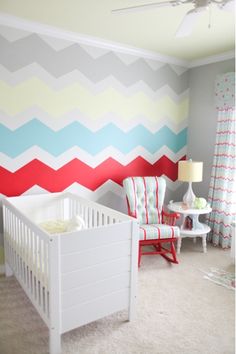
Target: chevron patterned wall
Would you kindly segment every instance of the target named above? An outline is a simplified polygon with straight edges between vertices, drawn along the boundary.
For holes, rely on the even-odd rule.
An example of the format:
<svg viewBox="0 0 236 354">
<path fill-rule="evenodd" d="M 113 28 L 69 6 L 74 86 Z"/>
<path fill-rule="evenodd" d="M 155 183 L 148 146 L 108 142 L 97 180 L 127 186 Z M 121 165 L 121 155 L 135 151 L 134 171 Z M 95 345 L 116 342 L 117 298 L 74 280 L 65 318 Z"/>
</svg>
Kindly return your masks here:
<svg viewBox="0 0 236 354">
<path fill-rule="evenodd" d="M 189 93 L 187 69 L 112 51 L 8 28 L 1 26 L 0 32 L 0 195 L 13 196 L 29 193 L 52 192 L 69 190 L 91 199 L 122 209 L 123 197 L 121 183 L 124 178 L 131 175 L 166 175 L 168 192 L 173 192 L 178 186 L 177 179 L 177 160 L 185 158 L 186 151 L 187 126 Z"/>
</svg>

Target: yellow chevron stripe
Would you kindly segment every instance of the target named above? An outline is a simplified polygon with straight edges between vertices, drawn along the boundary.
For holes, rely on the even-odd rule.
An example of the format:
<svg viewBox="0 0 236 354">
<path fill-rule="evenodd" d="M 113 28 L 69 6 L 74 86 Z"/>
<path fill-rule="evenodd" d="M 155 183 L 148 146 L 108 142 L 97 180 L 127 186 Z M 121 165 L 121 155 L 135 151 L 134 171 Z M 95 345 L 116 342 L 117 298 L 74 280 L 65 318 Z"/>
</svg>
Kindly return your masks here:
<svg viewBox="0 0 236 354">
<path fill-rule="evenodd" d="M 33 78 L 14 87 L 13 88 L 0 80 L 0 108 L 10 115 L 14 115 L 25 110 L 30 107 L 36 105 L 53 116 L 57 117 L 62 115 L 77 108 L 82 112 L 95 120 L 109 112 L 113 112 L 124 120 L 129 120 L 136 116 L 141 116 L 155 122 L 160 119 L 167 117 L 177 123 L 182 121 L 187 118 L 188 110 L 188 97 L 178 103 L 174 102 L 169 96 L 160 97 L 157 101 L 154 101 L 141 92 L 135 94 L 131 96 L 126 96 L 112 88 L 110 88 L 98 94 L 94 95 L 78 83 L 76 83 L 59 91 L 55 91 L 50 88 L 43 82 L 36 78 Z"/>
</svg>

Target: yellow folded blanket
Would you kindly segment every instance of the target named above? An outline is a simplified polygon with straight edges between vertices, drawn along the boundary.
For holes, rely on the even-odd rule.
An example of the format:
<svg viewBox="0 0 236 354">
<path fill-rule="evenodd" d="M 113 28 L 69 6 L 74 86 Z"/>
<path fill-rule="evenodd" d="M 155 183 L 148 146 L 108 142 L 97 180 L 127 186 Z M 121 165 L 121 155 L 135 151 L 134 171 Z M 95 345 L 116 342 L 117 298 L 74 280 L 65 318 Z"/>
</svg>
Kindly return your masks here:
<svg viewBox="0 0 236 354">
<path fill-rule="evenodd" d="M 71 219 L 65 220 L 58 220 L 60 219 L 54 220 L 48 220 L 40 223 L 39 226 L 46 231 L 51 234 L 62 233 L 80 230 L 86 228 L 86 226 L 84 220 L 80 217 L 82 216 L 77 215 Z"/>
</svg>

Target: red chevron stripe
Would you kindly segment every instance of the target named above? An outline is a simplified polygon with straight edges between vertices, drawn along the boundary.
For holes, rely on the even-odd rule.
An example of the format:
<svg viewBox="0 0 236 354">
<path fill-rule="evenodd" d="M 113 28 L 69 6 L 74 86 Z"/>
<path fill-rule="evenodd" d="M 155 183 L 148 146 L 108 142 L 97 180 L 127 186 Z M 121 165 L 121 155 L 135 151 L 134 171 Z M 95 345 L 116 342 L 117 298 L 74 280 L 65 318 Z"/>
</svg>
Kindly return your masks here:
<svg viewBox="0 0 236 354">
<path fill-rule="evenodd" d="M 211 189 L 215 191 L 221 191 L 229 193 L 236 193 L 236 190 L 228 189 L 220 187 L 217 187 L 210 185 L 209 189 Z"/>
<path fill-rule="evenodd" d="M 225 118 L 227 119 L 218 120 L 218 123 L 222 123 L 231 122 L 236 122 L 236 120 L 234 119 L 228 118 L 230 119 Z"/>
<path fill-rule="evenodd" d="M 230 239 L 231 238 L 230 233 L 228 235 L 224 235 L 222 232 L 218 232 L 214 231 L 212 234 L 212 236 L 219 236 L 225 239 Z M 225 249 L 230 248 L 228 247 L 224 247 L 226 248 L 222 248 Z M 216 243 L 215 245 L 217 245 Z"/>
<path fill-rule="evenodd" d="M 232 166 L 220 165 L 214 165 L 211 167 L 217 168 L 226 169 L 235 170 L 236 168 L 236 167 Z"/>
<path fill-rule="evenodd" d="M 205 220 L 206 220 L 210 223 L 220 225 L 222 225 L 226 228 L 230 228 L 231 226 L 230 224 L 226 224 L 222 221 L 219 221 L 212 217 L 206 217 Z"/>
<path fill-rule="evenodd" d="M 212 213 L 218 214 L 222 214 L 226 216 L 235 216 L 236 214 L 235 212 L 226 212 L 223 210 L 216 209 L 212 209 Z"/>
<path fill-rule="evenodd" d="M 207 198 L 213 202 L 219 202 L 223 204 L 223 203 L 229 205 L 235 205 L 236 203 L 236 201 L 228 201 L 224 199 L 218 198 L 214 198 L 210 196 Z"/>
<path fill-rule="evenodd" d="M 233 107 L 218 107 L 217 105 L 216 109 L 219 111 L 223 111 L 227 112 L 229 111 L 233 111 L 236 109 Z"/>
<path fill-rule="evenodd" d="M 217 146 L 222 146 L 226 145 L 227 146 L 231 146 L 235 147 L 236 145 L 236 144 L 232 143 L 224 142 L 220 142 L 215 144 Z"/>
<path fill-rule="evenodd" d="M 222 179 L 227 181 L 234 182 L 234 178 L 230 178 L 222 176 L 217 176 L 211 175 L 211 178 L 218 179 Z"/>
<path fill-rule="evenodd" d="M 232 133 L 232 135 L 235 134 L 236 134 L 236 131 L 226 130 L 224 131 L 220 131 L 215 134 L 219 135 L 223 134 L 227 134 L 231 135 Z"/>
<path fill-rule="evenodd" d="M 231 158 L 235 158 L 236 156 L 236 155 L 229 154 L 223 153 L 221 154 L 214 154 L 215 157 L 222 157 Z"/>
<path fill-rule="evenodd" d="M 109 179 L 121 185 L 124 178 L 128 176 L 160 176 L 164 174 L 174 182 L 177 178 L 177 170 L 178 163 L 172 162 L 169 158 L 164 155 L 157 161 L 153 164 L 151 164 L 141 157 L 138 157 L 126 166 L 124 166 L 110 157 L 94 169 L 77 159 L 74 159 L 57 170 L 53 169 L 40 161 L 35 159 L 18 170 L 13 173 L 0 166 L 0 193 L 9 196 L 13 196 L 20 195 L 36 184 L 37 185 L 51 192 L 58 192 L 63 190 L 76 182 L 91 190 L 95 190 Z M 180 159 L 186 159 L 185 155 Z"/>
</svg>

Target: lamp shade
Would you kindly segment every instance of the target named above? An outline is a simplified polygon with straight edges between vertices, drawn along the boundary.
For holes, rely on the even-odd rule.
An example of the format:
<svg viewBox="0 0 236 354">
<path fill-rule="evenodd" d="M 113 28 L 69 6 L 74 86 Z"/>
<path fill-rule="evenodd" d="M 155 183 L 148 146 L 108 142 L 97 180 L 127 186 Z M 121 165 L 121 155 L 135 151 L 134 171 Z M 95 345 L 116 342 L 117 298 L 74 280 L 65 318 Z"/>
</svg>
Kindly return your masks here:
<svg viewBox="0 0 236 354">
<path fill-rule="evenodd" d="M 202 177 L 203 163 L 201 162 L 197 162 L 190 160 L 186 160 L 188 161 L 179 161 L 178 166 L 178 180 L 186 182 L 198 182 L 202 181 Z"/>
</svg>

